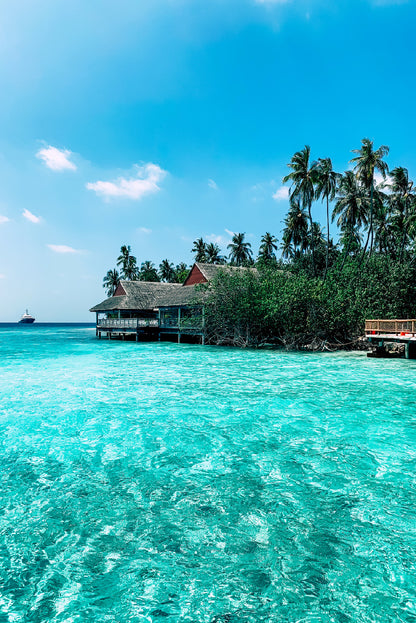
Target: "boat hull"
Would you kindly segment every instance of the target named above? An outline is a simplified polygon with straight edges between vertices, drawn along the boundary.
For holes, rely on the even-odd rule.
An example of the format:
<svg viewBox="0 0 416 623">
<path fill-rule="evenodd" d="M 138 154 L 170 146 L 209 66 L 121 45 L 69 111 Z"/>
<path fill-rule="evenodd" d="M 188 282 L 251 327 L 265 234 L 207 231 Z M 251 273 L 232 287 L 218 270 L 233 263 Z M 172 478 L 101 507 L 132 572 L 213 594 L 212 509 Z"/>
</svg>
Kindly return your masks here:
<svg viewBox="0 0 416 623">
<path fill-rule="evenodd" d="M 20 320 L 19 323 L 26 324 L 31 324 L 35 322 L 35 318 L 24 318 Z"/>
</svg>

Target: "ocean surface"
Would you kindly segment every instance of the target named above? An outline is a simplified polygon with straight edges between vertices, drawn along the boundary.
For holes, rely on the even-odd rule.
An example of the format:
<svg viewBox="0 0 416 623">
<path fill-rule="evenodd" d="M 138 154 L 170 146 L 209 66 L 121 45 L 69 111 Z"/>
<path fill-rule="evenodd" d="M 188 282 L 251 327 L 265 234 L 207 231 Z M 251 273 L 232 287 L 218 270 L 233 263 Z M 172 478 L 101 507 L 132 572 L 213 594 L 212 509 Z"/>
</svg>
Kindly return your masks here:
<svg viewBox="0 0 416 623">
<path fill-rule="evenodd" d="M 140 343 L 96 340 L 93 328 L 70 326 L 36 326 L 0 325 L 0 623 L 157 622 L 221 623 L 416 622 L 416 361 L 367 359 L 365 353 L 311 354 L 243 350 L 164 343 Z"/>
</svg>

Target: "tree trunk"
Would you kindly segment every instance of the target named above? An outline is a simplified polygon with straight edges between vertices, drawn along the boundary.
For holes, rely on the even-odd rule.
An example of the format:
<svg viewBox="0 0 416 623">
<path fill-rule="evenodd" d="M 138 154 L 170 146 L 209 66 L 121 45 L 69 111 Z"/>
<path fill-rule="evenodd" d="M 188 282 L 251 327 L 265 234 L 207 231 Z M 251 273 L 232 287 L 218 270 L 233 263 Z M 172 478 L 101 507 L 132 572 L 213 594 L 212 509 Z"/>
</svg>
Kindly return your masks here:
<svg viewBox="0 0 416 623">
<path fill-rule="evenodd" d="M 373 177 L 371 183 L 370 206 L 370 218 L 369 229 L 367 239 L 365 245 L 360 262 L 360 266 L 363 261 L 368 245 L 371 235 L 371 240 L 370 255 L 371 255 L 373 240 L 372 233 L 373 235 L 373 196 L 374 182 Z"/>
<path fill-rule="evenodd" d="M 326 263 L 325 272 L 323 280 L 323 282 L 325 282 L 328 270 L 329 258 L 330 233 L 329 218 L 329 197 L 328 194 L 326 198 L 327 202 L 327 240 L 326 259 Z"/>
<path fill-rule="evenodd" d="M 311 243 L 312 259 L 313 275 L 315 278 L 316 274 L 315 261 L 314 237 L 313 228 L 313 224 L 311 210 L 311 205 L 308 205 L 308 209 L 310 225 L 311 233 Z"/>
<path fill-rule="evenodd" d="M 406 224 L 407 220 L 407 197 L 405 201 L 405 206 L 403 224 L 403 233 L 400 251 L 399 263 L 401 264 L 403 262 L 405 245 L 406 242 L 407 230 Z"/>
<path fill-rule="evenodd" d="M 351 247 L 352 236 L 352 232 L 351 230 L 350 234 L 346 251 L 344 255 L 343 261 L 340 270 L 340 275 L 343 269 L 348 255 Z M 352 231 L 352 228 L 351 229 Z"/>
</svg>

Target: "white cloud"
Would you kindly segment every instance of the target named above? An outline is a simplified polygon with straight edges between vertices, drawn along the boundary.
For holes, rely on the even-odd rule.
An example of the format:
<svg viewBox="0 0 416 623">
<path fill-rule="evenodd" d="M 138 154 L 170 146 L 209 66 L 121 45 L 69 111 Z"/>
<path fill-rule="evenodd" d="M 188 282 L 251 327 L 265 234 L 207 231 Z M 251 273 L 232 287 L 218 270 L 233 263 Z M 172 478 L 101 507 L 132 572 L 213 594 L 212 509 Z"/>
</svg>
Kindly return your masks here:
<svg viewBox="0 0 416 623">
<path fill-rule="evenodd" d="M 22 214 L 25 218 L 33 223 L 39 223 L 41 220 L 41 218 L 36 216 L 27 209 L 25 209 Z"/>
<path fill-rule="evenodd" d="M 138 231 L 145 234 L 151 234 L 152 232 L 152 230 L 148 228 L 144 227 L 140 227 L 139 226 Z"/>
<path fill-rule="evenodd" d="M 278 201 L 287 200 L 289 196 L 289 188 L 287 187 L 279 187 L 272 196 L 276 201 Z"/>
<path fill-rule="evenodd" d="M 215 190 L 219 190 L 219 188 L 215 181 L 213 179 L 209 179 L 208 181 L 208 185 L 211 189 Z"/>
<path fill-rule="evenodd" d="M 2 224 L 10 221 L 10 219 L 8 217 L 0 215 L 0 224 Z"/>
<path fill-rule="evenodd" d="M 374 176 L 375 186 L 380 186 L 391 183 L 391 179 L 389 175 L 386 175 L 386 178 L 383 178 L 382 174 L 378 172 L 375 172 Z M 381 188 L 384 192 L 388 192 L 389 189 L 386 186 L 385 188 Z"/>
<path fill-rule="evenodd" d="M 233 237 L 235 234 L 236 233 L 232 231 L 227 229 L 224 229 L 225 232 L 231 237 Z"/>
<path fill-rule="evenodd" d="M 82 253 L 82 251 L 78 250 L 66 245 L 60 245 L 48 244 L 47 246 L 53 251 L 57 253 L 64 254 L 71 254 Z"/>
<path fill-rule="evenodd" d="M 140 200 L 146 195 L 152 194 L 160 191 L 159 183 L 166 176 L 166 171 L 163 170 L 156 164 L 149 163 L 142 166 L 135 165 L 136 169 L 136 177 L 128 179 L 120 177 L 114 182 L 102 181 L 98 181 L 94 183 L 87 183 L 86 187 L 107 199 L 114 197 L 122 197 L 136 200 Z"/>
<path fill-rule="evenodd" d="M 4 279 L 7 277 L 3 274 L 0 274 L 0 279 Z"/>
<path fill-rule="evenodd" d="M 36 155 L 36 157 L 42 160 L 48 168 L 55 171 L 70 170 L 76 170 L 77 168 L 75 164 L 69 160 L 72 153 L 71 151 L 65 149 L 61 150 L 57 148 L 52 146 L 48 146 L 39 150 Z"/>
<path fill-rule="evenodd" d="M 213 243 L 218 245 L 221 247 L 225 247 L 227 243 L 228 244 L 229 240 L 227 240 L 225 236 L 221 235 L 214 234 L 210 234 L 206 236 L 206 240 L 211 243 Z"/>
</svg>

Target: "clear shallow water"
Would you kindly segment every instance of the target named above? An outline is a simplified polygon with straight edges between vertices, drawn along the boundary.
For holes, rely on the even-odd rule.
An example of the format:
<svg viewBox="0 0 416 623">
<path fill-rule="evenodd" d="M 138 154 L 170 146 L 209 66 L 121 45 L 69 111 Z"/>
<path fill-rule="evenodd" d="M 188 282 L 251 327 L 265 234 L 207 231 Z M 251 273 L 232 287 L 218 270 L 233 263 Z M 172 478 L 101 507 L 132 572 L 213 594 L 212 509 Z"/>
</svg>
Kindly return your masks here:
<svg viewBox="0 0 416 623">
<path fill-rule="evenodd" d="M 96 341 L 91 328 L 39 327 L 0 327 L 0 623 L 155 622 L 231 623 L 284 622 L 416 622 L 416 361 L 368 360 L 364 354 L 310 354 L 245 351 L 164 343 L 148 344 Z"/>
</svg>

